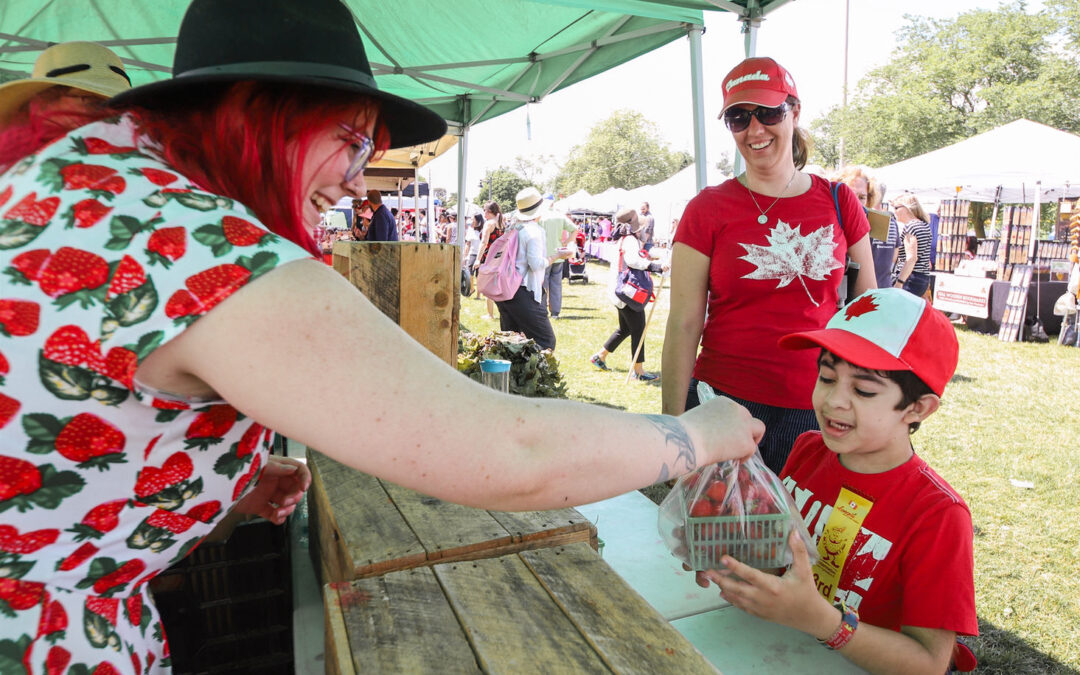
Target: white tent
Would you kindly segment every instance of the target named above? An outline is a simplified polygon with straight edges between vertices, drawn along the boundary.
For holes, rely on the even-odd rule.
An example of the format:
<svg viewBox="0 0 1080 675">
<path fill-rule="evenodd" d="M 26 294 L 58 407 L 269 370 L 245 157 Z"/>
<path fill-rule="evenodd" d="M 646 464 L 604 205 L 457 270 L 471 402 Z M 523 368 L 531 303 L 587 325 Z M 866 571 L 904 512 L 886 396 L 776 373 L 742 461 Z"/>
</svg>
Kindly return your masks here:
<svg viewBox="0 0 1080 675">
<path fill-rule="evenodd" d="M 1037 181 L 1043 201 L 1080 195 L 1080 136 L 1065 132 L 1025 119 L 1021 119 L 934 151 L 878 169 L 872 172 L 887 188 L 886 199 L 906 190 L 915 193 L 925 205 L 955 198 L 984 202 L 1027 203 L 1035 199 Z"/>
</svg>

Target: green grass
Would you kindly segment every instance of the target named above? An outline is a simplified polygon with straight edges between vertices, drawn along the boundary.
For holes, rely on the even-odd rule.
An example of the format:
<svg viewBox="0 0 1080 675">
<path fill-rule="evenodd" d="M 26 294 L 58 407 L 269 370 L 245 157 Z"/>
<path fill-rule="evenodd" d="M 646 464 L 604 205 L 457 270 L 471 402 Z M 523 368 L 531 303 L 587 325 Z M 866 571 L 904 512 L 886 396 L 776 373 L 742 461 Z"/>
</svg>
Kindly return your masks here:
<svg viewBox="0 0 1080 675">
<path fill-rule="evenodd" d="M 961 361 L 940 409 L 913 437 L 917 451 L 963 496 L 971 509 L 975 530 L 976 597 L 982 635 L 970 642 L 980 660 L 979 673 L 1080 673 L 1080 431 L 1080 350 L 1054 344 L 1008 343 L 958 327 Z M 631 357 L 629 339 L 606 361 L 613 371 L 601 373 L 587 362 L 617 325 L 617 313 L 606 297 L 607 266 L 589 263 L 590 285 L 564 283 L 563 319 L 553 323 L 558 342 L 555 352 L 571 398 L 641 413 L 660 412 L 660 387 L 625 380 Z M 668 305 L 666 289 L 661 294 L 646 336 L 646 369 L 658 372 Z M 484 318 L 484 303 L 474 297 L 461 299 L 461 327 L 485 334 L 499 325 Z M 1015 488 L 1009 479 L 1033 482 L 1033 489 Z"/>
</svg>

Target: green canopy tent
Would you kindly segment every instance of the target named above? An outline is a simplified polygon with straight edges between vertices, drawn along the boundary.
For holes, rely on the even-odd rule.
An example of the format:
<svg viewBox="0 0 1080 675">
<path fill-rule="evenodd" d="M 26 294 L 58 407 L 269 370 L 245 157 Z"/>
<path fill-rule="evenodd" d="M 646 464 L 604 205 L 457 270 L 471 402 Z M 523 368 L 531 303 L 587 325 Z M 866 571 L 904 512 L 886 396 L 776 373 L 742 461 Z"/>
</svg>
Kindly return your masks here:
<svg viewBox="0 0 1080 675">
<path fill-rule="evenodd" d="M 465 195 L 468 134 L 470 127 L 529 103 L 540 102 L 551 93 L 619 65 L 684 36 L 689 38 L 698 189 L 705 186 L 705 148 L 700 37 L 704 28 L 703 10 L 734 12 L 742 23 L 747 56 L 756 52 L 756 32 L 763 17 L 790 0 L 406 0 L 394 3 L 365 0 L 345 0 L 364 36 L 368 56 L 380 88 L 431 106 L 447 120 L 452 133 L 458 137 L 459 167 L 458 194 Z M 92 40 L 110 47 L 123 58 L 135 85 L 169 77 L 176 34 L 189 0 L 4 0 L 0 5 L 0 80 L 27 76 L 39 52 L 52 43 L 74 40 Z"/>
</svg>

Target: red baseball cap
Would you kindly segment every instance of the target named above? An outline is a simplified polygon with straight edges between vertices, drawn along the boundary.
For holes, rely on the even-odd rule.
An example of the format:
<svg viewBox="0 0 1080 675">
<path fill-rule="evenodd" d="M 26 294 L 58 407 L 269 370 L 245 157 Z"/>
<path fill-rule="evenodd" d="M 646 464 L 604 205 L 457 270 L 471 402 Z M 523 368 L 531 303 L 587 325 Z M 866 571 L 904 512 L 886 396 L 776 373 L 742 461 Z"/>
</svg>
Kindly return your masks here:
<svg viewBox="0 0 1080 675">
<path fill-rule="evenodd" d="M 959 348 L 955 330 L 945 315 L 931 306 L 925 299 L 896 288 L 868 290 L 839 311 L 822 330 L 803 332 L 786 335 L 779 340 L 780 348 L 792 350 L 822 347 L 853 365 L 872 370 L 906 370 L 912 372 L 940 397 L 957 367 Z"/>
<path fill-rule="evenodd" d="M 727 74 L 722 82 L 724 93 L 723 109 L 721 114 L 734 104 L 748 103 L 768 107 L 780 106 L 789 96 L 799 99 L 794 81 L 790 73 L 770 57 L 755 57 L 745 59 Z"/>
</svg>

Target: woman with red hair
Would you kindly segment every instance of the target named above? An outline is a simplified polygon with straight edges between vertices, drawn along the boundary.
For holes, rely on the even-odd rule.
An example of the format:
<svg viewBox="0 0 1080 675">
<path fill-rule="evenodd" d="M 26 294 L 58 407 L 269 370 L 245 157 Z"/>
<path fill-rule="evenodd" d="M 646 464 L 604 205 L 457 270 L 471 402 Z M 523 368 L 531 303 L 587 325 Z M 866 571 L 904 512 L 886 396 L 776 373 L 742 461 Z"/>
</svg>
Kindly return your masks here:
<svg viewBox="0 0 1080 675">
<path fill-rule="evenodd" d="M 446 123 L 431 110 L 377 89 L 353 16 L 338 0 L 309 0 L 299 13 L 293 0 L 193 0 L 178 34 L 173 78 L 133 89 L 111 101 L 118 115 L 87 124 L 30 151 L 0 176 L 0 269 L 10 281 L 0 292 L 0 563 L 0 643 L 18 645 L 26 668 L 36 673 L 75 669 L 129 673 L 168 673 L 170 655 L 146 582 L 191 551 L 229 513 L 254 513 L 281 524 L 302 497 L 311 476 L 297 461 L 267 457 L 274 429 L 359 470 L 448 501 L 497 510 L 546 509 L 590 502 L 684 473 L 700 464 L 749 455 L 763 430 L 742 408 L 730 403 L 707 405 L 681 418 L 635 415 L 577 403 L 504 396 L 463 377 L 405 335 L 339 274 L 320 262 L 313 234 L 322 212 L 344 197 L 364 195 L 363 167 L 378 151 L 441 138 Z M 498 444 L 496 453 L 477 446 L 472 431 L 481 425 Z M 565 430 L 588 428 L 588 453 Z"/>
</svg>

